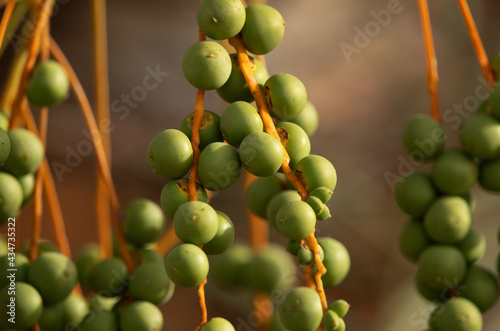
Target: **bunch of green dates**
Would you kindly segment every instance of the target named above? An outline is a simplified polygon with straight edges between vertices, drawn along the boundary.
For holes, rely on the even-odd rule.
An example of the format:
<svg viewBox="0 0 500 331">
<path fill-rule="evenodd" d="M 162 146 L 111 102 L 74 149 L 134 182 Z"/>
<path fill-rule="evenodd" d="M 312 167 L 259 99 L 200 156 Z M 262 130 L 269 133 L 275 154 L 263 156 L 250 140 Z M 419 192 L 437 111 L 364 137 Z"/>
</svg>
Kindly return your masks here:
<svg viewBox="0 0 500 331">
<path fill-rule="evenodd" d="M 418 115 L 411 119 L 403 131 L 403 144 L 410 155 L 417 155 L 423 160 L 433 162 L 431 172 L 417 170 L 407 174 L 396 183 L 394 193 L 396 202 L 402 211 L 412 218 L 402 229 L 400 237 L 400 248 L 405 257 L 418 265 L 416 277 L 416 286 L 420 294 L 429 301 L 438 302 L 436 309 L 430 316 L 429 330 L 442 331 L 464 330 L 469 331 L 478 331 L 482 329 L 482 313 L 490 309 L 498 300 L 500 290 L 497 277 L 490 269 L 474 264 L 483 257 L 486 249 L 486 238 L 479 230 L 472 226 L 472 215 L 475 205 L 475 200 L 471 190 L 477 182 L 485 190 L 496 193 L 500 191 L 500 86 L 498 82 L 493 89 L 489 99 L 480 106 L 474 114 L 464 121 L 460 133 L 461 149 L 453 148 L 445 149 L 445 134 L 439 125 L 428 115 Z"/>
</svg>

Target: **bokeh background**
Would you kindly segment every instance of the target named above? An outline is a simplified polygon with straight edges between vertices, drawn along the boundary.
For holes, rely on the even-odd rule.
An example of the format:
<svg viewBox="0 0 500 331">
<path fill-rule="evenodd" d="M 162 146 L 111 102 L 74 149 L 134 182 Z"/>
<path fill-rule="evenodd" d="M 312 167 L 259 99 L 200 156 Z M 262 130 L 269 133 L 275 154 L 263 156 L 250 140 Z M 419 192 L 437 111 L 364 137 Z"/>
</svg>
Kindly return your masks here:
<svg viewBox="0 0 500 331">
<path fill-rule="evenodd" d="M 287 23 L 284 41 L 266 57 L 269 74 L 284 72 L 298 76 L 306 85 L 309 98 L 319 110 L 320 126 L 311 140 L 313 153 L 327 157 L 337 169 L 339 181 L 330 205 L 333 217 L 318 227 L 318 234 L 331 236 L 343 242 L 350 252 L 352 263 L 351 271 L 343 284 L 327 291 L 329 301 L 344 297 L 352 306 L 345 320 L 349 330 L 400 331 L 423 330 L 432 305 L 420 298 L 412 283 L 417 267 L 404 260 L 398 249 L 398 235 L 406 219 L 393 202 L 391 186 L 388 176 L 401 174 L 410 160 L 403 150 L 400 137 L 404 125 L 413 115 L 430 111 L 423 43 L 416 1 L 406 0 L 310 1 L 286 0 L 269 0 L 270 4 L 281 12 Z M 154 174 L 147 164 L 146 150 L 151 138 L 166 128 L 179 128 L 182 119 L 193 110 L 196 90 L 184 79 L 181 69 L 182 55 L 197 39 L 196 13 L 197 1 L 108 1 L 110 100 L 116 106 L 124 106 L 123 97 L 142 85 L 149 68 L 157 68 L 169 74 L 141 100 L 123 110 L 111 114 L 112 128 L 113 174 L 122 205 L 137 197 L 146 197 L 158 202 L 161 190 L 166 181 Z M 439 89 L 442 112 L 452 112 L 453 107 L 478 98 L 475 91 L 481 83 L 481 74 L 458 6 L 454 0 L 430 2 L 440 77 Z M 83 157 L 56 181 L 74 253 L 86 243 L 97 241 L 94 207 L 95 158 L 90 155 Z M 52 34 L 75 68 L 89 96 L 93 99 L 90 8 L 88 1 L 59 1 L 58 11 L 52 20 Z M 74 99 L 70 97 L 64 104 L 51 110 L 47 153 L 50 161 L 65 164 L 68 153 L 86 140 L 84 122 Z M 478 263 L 493 269 L 499 249 L 496 238 L 500 218 L 499 197 L 475 188 L 477 207 L 474 213 L 474 225 L 486 234 L 488 245 L 487 255 Z M 173 299 L 162 308 L 165 315 L 165 330 L 193 330 L 200 318 L 196 290 L 177 289 Z M 489 55 L 500 51 L 500 2 L 492 0 L 469 3 Z M 241 330 L 249 330 L 239 324 L 250 319 L 251 307 L 245 296 L 232 297 L 222 294 L 209 285 L 208 290 L 209 315 L 228 317 Z M 214 199 L 214 206 L 228 214 L 235 221 L 238 240 L 248 241 L 241 181 Z M 18 241 L 28 237 L 31 211 L 29 206 L 18 218 Z M 485 314 L 485 331 L 499 330 L 500 305 Z M 205 108 L 221 114 L 226 105 L 214 92 L 208 92 Z M 449 138 L 448 146 L 457 146 L 458 131 L 445 120 L 444 125 Z M 376 21 L 374 14 L 386 9 L 394 5 L 398 12 L 385 17 L 384 27 Z M 365 31 L 366 25 L 371 26 L 370 36 L 360 45 L 359 31 Z M 52 239 L 50 225 L 45 222 L 43 237 Z M 347 56 L 344 50 L 347 44 L 358 49 Z M 282 239 L 272 233 L 272 241 L 284 243 Z M 2 67 L 8 66 L 3 58 Z"/>
</svg>

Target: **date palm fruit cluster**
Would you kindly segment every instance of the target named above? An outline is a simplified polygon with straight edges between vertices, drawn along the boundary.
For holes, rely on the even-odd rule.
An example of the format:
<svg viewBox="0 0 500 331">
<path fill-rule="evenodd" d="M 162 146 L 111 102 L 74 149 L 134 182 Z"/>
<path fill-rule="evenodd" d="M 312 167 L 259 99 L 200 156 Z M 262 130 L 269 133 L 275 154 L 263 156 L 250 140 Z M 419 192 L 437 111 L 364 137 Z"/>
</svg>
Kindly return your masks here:
<svg viewBox="0 0 500 331">
<path fill-rule="evenodd" d="M 34 175 L 39 168 L 45 156 L 45 149 L 38 136 L 25 128 L 15 128 L 8 131 L 9 119 L 6 114 L 0 111 L 0 224 L 6 223 L 9 217 L 17 216 L 22 208 L 32 200 L 35 180 Z M 63 67 L 55 61 L 49 60 L 41 63 L 34 69 L 26 90 L 26 95 L 30 103 L 38 107 L 52 106 L 62 101 L 67 95 L 69 88 L 69 83 L 67 75 Z"/>
<path fill-rule="evenodd" d="M 445 134 L 439 125 L 428 115 L 418 115 L 411 119 L 403 131 L 403 143 L 406 150 L 412 157 L 433 162 L 431 171 L 416 170 L 406 175 L 396 183 L 394 194 L 397 204 L 411 219 L 404 227 L 400 236 L 400 248 L 405 257 L 418 265 L 416 277 L 416 286 L 420 294 L 427 299 L 438 303 L 429 320 L 429 331 L 478 331 L 482 329 L 482 313 L 488 310 L 497 302 L 499 295 L 499 286 L 497 277 L 491 270 L 475 264 L 485 254 L 486 244 L 484 235 L 472 225 L 472 213 L 475 203 L 471 190 L 477 181 L 483 189 L 492 192 L 500 192 L 500 84 L 496 83 L 488 100 L 482 104 L 472 116 L 465 120 L 460 131 L 461 148 L 445 148 Z"/>
<path fill-rule="evenodd" d="M 270 225 L 290 241 L 289 252 L 297 256 L 300 264 L 315 269 L 314 254 L 304 241 L 315 229 L 316 221 L 330 218 L 330 213 L 326 205 L 336 185 L 337 176 L 333 165 L 324 157 L 310 154 L 310 137 L 318 126 L 318 117 L 314 106 L 308 102 L 305 86 L 297 77 L 284 73 L 269 76 L 265 67 L 259 60 L 251 58 L 250 68 L 257 83 L 265 94 L 267 108 L 278 123 L 276 127 L 280 141 L 265 131 L 260 112 L 251 103 L 254 99 L 241 69 L 237 54 L 229 54 L 223 46 L 216 41 L 198 41 L 187 50 L 182 61 L 183 73 L 190 84 L 201 90 L 216 90 L 220 97 L 229 103 L 221 116 L 205 109 L 199 132 L 199 145 L 200 151 L 196 189 L 198 201 L 190 201 L 187 176 L 192 166 L 194 154 L 191 142 L 195 113 L 188 115 L 181 124 L 180 130 L 168 129 L 156 135 L 148 146 L 147 157 L 149 164 L 156 174 L 170 180 L 161 191 L 161 205 L 166 215 L 172 220 L 176 235 L 183 242 L 169 251 L 165 258 L 165 268 L 170 279 L 177 285 L 185 287 L 196 287 L 208 276 L 224 288 L 238 288 L 268 293 L 279 290 L 289 291 L 295 281 L 295 266 L 285 249 L 273 244 L 257 253 L 243 244 L 233 244 L 234 226 L 229 217 L 209 206 L 207 191 L 222 191 L 237 182 L 243 169 L 258 177 L 249 188 L 246 199 L 251 212 L 269 221 Z M 240 38 L 248 51 L 256 55 L 267 54 L 279 44 L 284 34 L 285 23 L 278 10 L 266 5 L 252 5 L 245 8 L 240 0 L 203 0 L 199 5 L 196 18 L 201 32 L 213 40 Z M 342 331 L 345 327 L 342 320 L 346 310 L 331 309 L 324 316 L 319 295 L 315 290 L 300 287 L 291 291 L 278 310 L 283 329 L 294 331 L 317 329 L 324 318 L 328 330 Z M 328 270 L 322 278 L 325 286 L 337 285 L 346 277 L 350 266 L 349 254 L 344 246 L 335 239 L 319 238 L 323 263 Z M 289 156 L 291 168 L 307 191 L 307 201 L 302 201 L 300 196 L 281 171 L 286 149 Z M 204 331 L 216 330 L 225 331 L 235 330 L 231 324 L 222 318 L 214 318 L 200 329 Z M 206 255 L 216 255 L 211 266 Z"/>
</svg>

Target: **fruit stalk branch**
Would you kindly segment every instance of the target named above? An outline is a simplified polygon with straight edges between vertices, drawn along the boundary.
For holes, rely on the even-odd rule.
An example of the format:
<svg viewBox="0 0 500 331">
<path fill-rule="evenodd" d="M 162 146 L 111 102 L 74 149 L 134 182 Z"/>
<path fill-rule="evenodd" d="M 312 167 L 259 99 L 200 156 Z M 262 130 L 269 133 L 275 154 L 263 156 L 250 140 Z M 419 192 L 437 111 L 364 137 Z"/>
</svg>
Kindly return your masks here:
<svg viewBox="0 0 500 331">
<path fill-rule="evenodd" d="M 437 65 L 437 61 L 435 51 L 428 5 L 427 0 L 418 0 L 420 15 L 424 37 L 428 75 L 428 88 L 431 98 L 431 115 L 436 122 L 440 123 L 441 119 L 440 116 L 438 92 L 438 83 L 439 79 Z"/>
<path fill-rule="evenodd" d="M 3 44 L 4 37 L 14 9 L 16 2 L 16 0 L 9 0 L 3 14 L 2 20 L 0 24 L 0 45 Z"/>
</svg>

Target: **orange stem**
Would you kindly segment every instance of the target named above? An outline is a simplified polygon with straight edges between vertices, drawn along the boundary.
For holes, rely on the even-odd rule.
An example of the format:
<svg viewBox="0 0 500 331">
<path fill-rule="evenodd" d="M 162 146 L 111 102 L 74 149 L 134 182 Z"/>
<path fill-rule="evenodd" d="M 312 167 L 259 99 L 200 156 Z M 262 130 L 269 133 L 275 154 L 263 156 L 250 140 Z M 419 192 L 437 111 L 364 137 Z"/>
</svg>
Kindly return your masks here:
<svg viewBox="0 0 500 331">
<path fill-rule="evenodd" d="M 200 140 L 199 131 L 203 117 L 204 111 L 204 100 L 205 90 L 199 90 L 197 91 L 195 108 L 196 112 L 194 117 L 193 124 L 191 140 L 193 151 L 193 158 L 190 176 L 189 175 L 189 180 L 188 189 L 190 201 L 196 201 L 198 200 L 196 188 L 196 184 L 198 176 L 198 165 L 199 157 L 201 153 L 199 148 Z"/>
<path fill-rule="evenodd" d="M 464 19 L 477 57 L 483 73 L 483 75 L 491 87 L 495 84 L 494 77 L 490 66 L 488 57 L 485 50 L 475 23 L 468 4 L 466 0 L 457 0 Z"/>
<path fill-rule="evenodd" d="M 276 130 L 273 120 L 268 111 L 264 94 L 258 85 L 251 69 L 250 68 L 253 64 L 250 60 L 246 52 L 246 48 L 238 35 L 229 39 L 229 43 L 236 49 L 238 57 L 238 61 L 243 74 L 248 85 L 255 99 L 261 117 L 265 127 L 266 132 L 270 134 L 281 143 L 280 138 Z M 289 166 L 290 158 L 285 148 L 283 147 L 285 156 L 282 165 L 283 172 L 296 189 L 304 202 L 308 198 L 308 193 L 300 181 Z"/>
<path fill-rule="evenodd" d="M 122 257 L 129 271 L 132 272 L 134 268 L 133 261 L 127 248 L 119 217 L 119 203 L 116 191 L 112 179 L 111 172 L 109 167 L 99 131 L 91 106 L 78 78 L 72 67 L 55 41 L 51 38 L 51 52 L 53 56 L 65 69 L 68 75 L 70 83 L 79 104 L 87 126 L 91 135 L 99 167 L 100 174 L 105 181 L 106 187 L 111 201 L 113 221 Z"/>
<path fill-rule="evenodd" d="M 307 245 L 313 252 L 317 269 L 315 276 L 317 291 L 320 297 L 324 313 L 328 309 L 327 304 L 326 296 L 323 285 L 322 279 L 321 277 L 325 274 L 327 270 L 321 260 L 320 253 L 320 249 L 317 240 L 314 235 L 314 230 L 306 239 Z"/>
<path fill-rule="evenodd" d="M 42 188 L 42 171 L 39 169 L 36 175 L 35 185 L 34 190 L 33 218 L 32 223 L 32 233 L 30 243 L 29 257 L 30 263 L 34 261 L 38 255 L 38 245 L 41 233 L 41 221 L 43 211 Z"/>
<path fill-rule="evenodd" d="M 307 287 L 315 289 L 316 288 L 316 284 L 315 283 L 312 275 L 313 271 L 312 265 L 307 265 L 309 266 L 304 267 L 304 271 L 306 279 L 305 279 Z"/>
<path fill-rule="evenodd" d="M 2 45 L 7 28 L 9 22 L 13 12 L 16 2 L 16 0 L 9 0 L 3 14 L 2 20 L 0 23 L 0 45 Z"/>
<path fill-rule="evenodd" d="M 258 250 L 266 246 L 269 240 L 268 222 L 267 222 L 251 212 L 246 206 L 247 217 L 249 225 L 250 233 L 250 240 L 251 246 L 254 250 Z M 244 173 L 244 195 L 246 195 L 247 190 L 250 185 L 257 177 L 246 171 Z"/>
<path fill-rule="evenodd" d="M 198 288 L 199 304 L 200 304 L 201 312 L 201 321 L 199 325 L 197 326 L 196 331 L 198 331 L 207 323 L 208 317 L 208 316 L 205 299 L 205 291 L 204 287 L 207 282 L 207 278 L 205 278 L 200 284 Z"/>
<path fill-rule="evenodd" d="M 431 115 L 436 122 L 440 123 L 441 120 L 440 115 L 438 93 L 438 79 L 439 81 L 437 66 L 437 61 L 435 51 L 428 5 L 427 0 L 418 0 L 418 2 L 423 31 L 425 44 L 428 74 L 428 87 L 431 97 Z"/>
<path fill-rule="evenodd" d="M 175 231 L 173 226 L 171 226 L 157 243 L 156 248 L 157 252 L 163 256 L 169 252 L 171 248 L 173 248 L 180 241 L 176 235 Z"/>
</svg>

